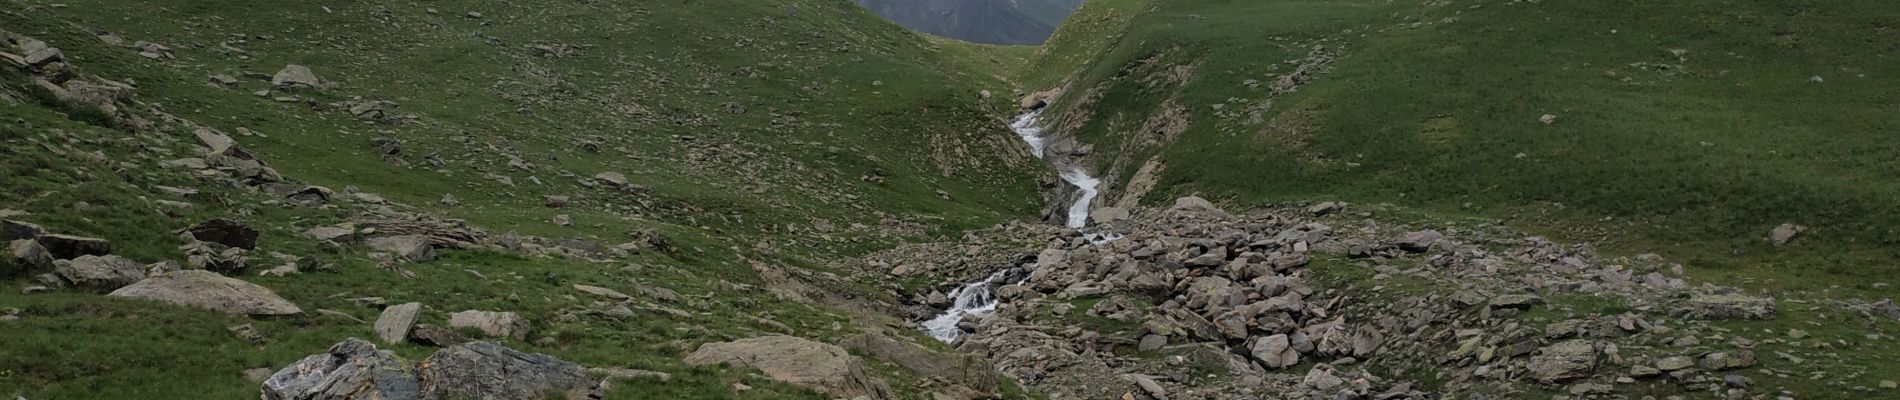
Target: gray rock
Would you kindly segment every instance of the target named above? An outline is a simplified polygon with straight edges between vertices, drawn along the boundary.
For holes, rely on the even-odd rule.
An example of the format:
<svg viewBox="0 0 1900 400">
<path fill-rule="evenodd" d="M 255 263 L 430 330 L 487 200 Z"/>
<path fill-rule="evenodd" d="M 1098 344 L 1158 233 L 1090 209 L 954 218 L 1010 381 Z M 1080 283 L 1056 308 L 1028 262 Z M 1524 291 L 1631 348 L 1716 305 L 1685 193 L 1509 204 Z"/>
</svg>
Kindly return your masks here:
<svg viewBox="0 0 1900 400">
<path fill-rule="evenodd" d="M 1775 318 L 1776 312 L 1774 302 L 1770 299 L 1755 297 L 1739 294 L 1710 294 L 1706 295 L 1694 295 L 1683 304 L 1681 312 L 1690 318 L 1715 320 L 1732 319 L 1770 320 Z"/>
<path fill-rule="evenodd" d="M 110 242 L 104 239 L 55 234 L 41 234 L 34 239 L 57 259 L 72 259 L 87 255 L 101 256 L 110 254 Z"/>
<path fill-rule="evenodd" d="M 623 293 L 606 288 L 588 285 L 578 284 L 574 284 L 573 288 L 580 291 L 591 294 L 604 297 L 615 300 L 630 300 L 632 297 Z"/>
<path fill-rule="evenodd" d="M 28 275 L 48 269 L 54 265 L 54 258 L 48 250 L 35 241 L 27 239 L 18 239 L 8 243 L 5 259 L 0 261 L 0 276 L 9 276 Z"/>
<path fill-rule="evenodd" d="M 582 366 L 543 354 L 521 352 L 491 342 L 476 342 L 451 347 L 438 351 L 417 365 L 417 370 L 424 399 L 539 399 L 556 398 L 583 399 L 597 396 L 597 382 Z"/>
<path fill-rule="evenodd" d="M 1138 343 L 1138 350 L 1143 351 L 1153 351 L 1158 350 L 1166 345 L 1168 341 L 1166 336 L 1151 334 L 1142 337 Z"/>
<path fill-rule="evenodd" d="M 1721 371 L 1751 367 L 1756 364 L 1756 360 L 1752 352 L 1746 351 L 1739 351 L 1735 352 L 1717 352 L 1708 354 L 1703 357 L 1700 362 L 1700 366 L 1704 369 L 1712 371 Z"/>
<path fill-rule="evenodd" d="M 1534 379 L 1546 383 L 1557 383 L 1573 381 L 1590 377 L 1594 372 L 1598 359 L 1598 347 L 1594 342 L 1583 340 L 1571 340 L 1557 343 L 1542 349 L 1540 354 L 1532 357 L 1526 366 Z"/>
<path fill-rule="evenodd" d="M 1166 390 L 1151 376 L 1140 374 L 1124 374 L 1122 377 L 1132 382 L 1139 388 L 1150 396 L 1158 400 L 1165 400 L 1169 399 Z"/>
<path fill-rule="evenodd" d="M 56 62 L 64 62 L 63 53 L 59 48 L 47 47 L 30 52 L 23 57 L 24 62 L 31 66 L 40 67 Z"/>
<path fill-rule="evenodd" d="M 318 240 L 323 241 L 340 243 L 347 242 L 355 233 L 352 229 L 332 226 L 323 226 L 312 228 L 305 231 L 305 235 Z"/>
<path fill-rule="evenodd" d="M 892 399 L 897 397 L 889 386 L 866 371 L 862 362 L 837 346 L 790 336 L 775 335 L 743 339 L 735 341 L 705 344 L 684 359 L 685 364 L 696 366 L 727 364 L 758 369 L 772 379 L 808 388 L 836 397 L 855 398 L 861 396 L 874 400 Z"/>
<path fill-rule="evenodd" d="M 525 340 L 531 328 L 528 320 L 513 312 L 498 312 L 469 310 L 452 314 L 449 321 L 449 326 L 453 328 L 473 328 L 490 337 L 506 337 L 518 340 Z"/>
<path fill-rule="evenodd" d="M 274 75 L 272 79 L 273 86 L 284 88 L 317 88 L 322 86 L 322 80 L 308 67 L 292 64 L 285 67 Z"/>
<path fill-rule="evenodd" d="M 1265 367 L 1278 369 L 1290 367 L 1298 364 L 1300 353 L 1294 349 L 1288 335 L 1282 334 L 1276 334 L 1255 341 L 1250 350 L 1252 355 L 1261 362 Z"/>
<path fill-rule="evenodd" d="M 1784 223 L 1772 229 L 1767 237 L 1770 244 L 1777 247 L 1787 244 L 1807 231 L 1807 227 L 1790 223 Z"/>
<path fill-rule="evenodd" d="M 264 287 L 240 280 L 201 270 L 170 271 L 111 292 L 109 296 L 148 299 L 180 305 L 208 309 L 236 315 L 288 315 L 299 314 L 303 310 Z"/>
<path fill-rule="evenodd" d="M 985 357 L 954 353 L 947 354 L 929 350 L 921 346 L 878 334 L 860 334 L 843 338 L 838 345 L 860 354 L 894 364 L 924 376 L 947 380 L 980 391 L 987 392 L 993 390 L 1000 381 L 995 369 Z"/>
<path fill-rule="evenodd" d="M 1321 392 L 1330 392 L 1346 384 L 1346 381 L 1340 378 L 1334 374 L 1334 370 L 1330 365 L 1320 364 L 1311 369 L 1305 376 L 1300 383 L 1300 385 Z"/>
<path fill-rule="evenodd" d="M 1411 252 L 1423 252 L 1428 251 L 1438 242 L 1445 239 L 1445 236 L 1436 230 L 1426 230 L 1409 233 L 1400 238 L 1395 244 L 1399 249 Z"/>
<path fill-rule="evenodd" d="M 145 269 L 143 265 L 117 256 L 104 256 L 84 255 L 71 260 L 61 260 L 56 262 L 55 272 L 60 278 L 78 288 L 102 292 L 109 292 L 137 282 L 145 278 Z"/>
<path fill-rule="evenodd" d="M 325 353 L 309 356 L 273 374 L 262 384 L 263 398 L 269 400 L 412 400 L 423 398 L 420 383 L 413 371 L 399 358 L 387 351 L 378 351 L 374 344 L 358 339 L 352 338 L 333 346 Z"/>
<path fill-rule="evenodd" d="M 567 208 L 570 204 L 570 199 L 568 196 L 548 195 L 544 197 L 544 206 L 551 208 Z"/>
<path fill-rule="evenodd" d="M 1130 213 L 1127 209 L 1118 207 L 1106 207 L 1094 210 L 1089 213 L 1089 219 L 1097 223 L 1106 223 L 1118 221 L 1126 219 L 1130 217 Z"/>
<path fill-rule="evenodd" d="M 1544 304 L 1545 300 L 1539 296 L 1526 294 L 1511 294 L 1509 295 L 1500 295 L 1490 300 L 1489 305 L 1492 309 L 1510 309 L 1527 310 L 1533 308 L 1534 306 Z"/>
<path fill-rule="evenodd" d="M 21 221 L 7 220 L 0 220 L 0 240 L 10 241 L 28 239 L 33 239 L 45 233 L 44 229 L 38 225 Z"/>
<path fill-rule="evenodd" d="M 1305 210 L 1310 214 L 1317 216 L 1323 216 L 1335 213 L 1345 209 L 1346 205 L 1345 203 L 1335 202 L 1322 202 L 1309 207 Z"/>
<path fill-rule="evenodd" d="M 412 302 L 385 308 L 374 324 L 374 328 L 379 336 L 384 342 L 393 344 L 402 343 L 406 341 L 418 317 L 422 307 L 421 303 Z"/>
<path fill-rule="evenodd" d="M 230 247 L 254 250 L 259 232 L 243 224 L 223 218 L 215 218 L 191 227 L 187 231 L 195 238 L 201 241 L 215 243 Z"/>
<path fill-rule="evenodd" d="M 447 347 L 469 342 L 470 340 L 453 330 L 443 327 L 427 324 L 416 324 L 412 330 L 409 336 L 417 342 L 422 344 L 440 347 Z"/>
<path fill-rule="evenodd" d="M 234 139 L 223 133 L 207 128 L 199 128 L 194 130 L 194 136 L 205 149 L 205 154 L 211 156 L 220 155 L 236 157 L 240 159 L 250 158 L 237 145 Z"/>
<path fill-rule="evenodd" d="M 628 179 L 625 175 L 618 172 L 603 172 L 593 176 L 593 178 L 614 187 L 621 188 L 627 187 L 629 183 Z"/>
<path fill-rule="evenodd" d="M 427 237 L 416 235 L 404 235 L 373 238 L 365 242 L 371 249 L 392 254 L 403 259 L 414 262 L 424 262 L 434 260 L 437 256 L 433 246 Z"/>
<path fill-rule="evenodd" d="M 1664 372 L 1671 372 L 1685 369 L 1694 366 L 1694 359 L 1684 356 L 1671 356 L 1659 360 L 1656 364 L 1656 368 Z"/>
</svg>

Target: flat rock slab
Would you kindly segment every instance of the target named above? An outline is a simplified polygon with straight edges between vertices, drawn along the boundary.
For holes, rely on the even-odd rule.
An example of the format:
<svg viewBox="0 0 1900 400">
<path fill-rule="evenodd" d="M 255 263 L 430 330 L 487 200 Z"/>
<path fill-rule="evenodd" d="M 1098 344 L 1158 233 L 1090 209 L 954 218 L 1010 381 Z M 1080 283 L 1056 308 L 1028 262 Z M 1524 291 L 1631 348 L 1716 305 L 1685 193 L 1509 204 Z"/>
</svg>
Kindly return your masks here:
<svg viewBox="0 0 1900 400">
<path fill-rule="evenodd" d="M 866 373 L 861 361 L 838 346 L 790 336 L 772 335 L 727 342 L 705 344 L 684 359 L 685 363 L 695 366 L 727 364 L 758 369 L 773 379 L 808 388 L 834 396 L 849 398 L 864 396 L 873 399 L 895 399 L 894 393 L 886 384 Z"/>
<path fill-rule="evenodd" d="M 183 270 L 160 274 L 112 292 L 109 296 L 147 299 L 161 301 L 178 305 L 202 308 L 233 314 L 250 315 L 291 315 L 303 312 L 298 306 L 280 297 L 270 290 L 258 285 L 203 270 Z"/>
<path fill-rule="evenodd" d="M 374 324 L 375 329 L 380 337 L 384 342 L 393 344 L 405 342 L 411 330 L 414 326 L 422 307 L 421 303 L 412 302 L 386 308 Z"/>
<path fill-rule="evenodd" d="M 417 367 L 425 399 L 542 399 L 553 398 L 586 399 L 596 389 L 598 382 L 580 365 L 542 354 L 517 351 L 494 343 L 476 342 L 443 349 L 421 362 Z"/>
<path fill-rule="evenodd" d="M 143 266 L 133 261 L 116 256 L 83 255 L 71 260 L 60 260 L 55 262 L 55 272 L 58 276 L 76 287 L 103 293 L 122 288 L 144 279 L 146 272 Z"/>
<path fill-rule="evenodd" d="M 525 340 L 530 328 L 529 322 L 518 314 L 513 312 L 499 312 L 471 310 L 451 314 L 449 326 L 453 328 L 473 328 L 479 330 L 489 337 L 509 337 L 518 340 Z"/>
</svg>

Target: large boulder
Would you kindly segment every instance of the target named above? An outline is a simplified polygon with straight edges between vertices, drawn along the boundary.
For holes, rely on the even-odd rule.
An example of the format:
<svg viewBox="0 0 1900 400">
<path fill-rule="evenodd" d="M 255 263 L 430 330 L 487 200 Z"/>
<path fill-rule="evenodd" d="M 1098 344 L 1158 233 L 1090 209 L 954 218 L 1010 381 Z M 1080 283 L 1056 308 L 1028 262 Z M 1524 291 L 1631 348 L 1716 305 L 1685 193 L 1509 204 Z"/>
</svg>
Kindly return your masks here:
<svg viewBox="0 0 1900 400">
<path fill-rule="evenodd" d="M 949 354 L 932 351 L 916 344 L 906 342 L 879 334 L 860 334 L 841 339 L 841 347 L 914 371 L 923 376 L 942 379 L 961 384 L 981 392 L 990 392 L 994 390 L 999 380 L 994 368 L 985 358 L 976 355 L 955 353 Z"/>
<path fill-rule="evenodd" d="M 301 313 L 301 309 L 268 289 L 258 285 L 204 270 L 182 270 L 164 273 L 138 282 L 112 292 L 109 296 L 147 299 L 161 301 L 178 305 L 208 309 L 236 315 L 291 315 Z"/>
<path fill-rule="evenodd" d="M 496 312 L 488 311 L 469 310 L 451 314 L 449 326 L 453 328 L 473 328 L 490 337 L 507 337 L 519 340 L 525 340 L 530 330 L 530 323 L 518 314 L 513 312 Z"/>
<path fill-rule="evenodd" d="M 1288 335 L 1282 334 L 1276 334 L 1256 341 L 1250 349 L 1253 356 L 1261 361 L 1264 366 L 1275 369 L 1291 367 L 1298 364 L 1300 353 L 1294 348 Z"/>
<path fill-rule="evenodd" d="M 1715 320 L 1732 319 L 1772 320 L 1776 315 L 1776 308 L 1772 299 L 1749 296 L 1741 294 L 1709 294 L 1705 295 L 1695 295 L 1690 298 L 1678 309 L 1678 313 L 1690 318 Z"/>
<path fill-rule="evenodd" d="M 309 356 L 271 375 L 262 385 L 264 400 L 407 400 L 422 399 L 421 385 L 413 371 L 391 352 L 379 350 L 371 343 L 353 337 L 333 346 L 325 353 Z"/>
<path fill-rule="evenodd" d="M 8 241 L 26 239 L 33 239 L 45 233 L 44 229 L 38 225 L 26 222 L 10 220 L 0 220 L 0 240 L 4 240 Z"/>
<path fill-rule="evenodd" d="M 83 255 L 71 260 L 60 260 L 55 263 L 55 273 L 67 282 L 78 288 L 103 292 L 109 292 L 133 284 L 145 278 L 145 270 L 142 264 L 116 256 L 105 256 Z"/>
<path fill-rule="evenodd" d="M 1445 235 L 1434 230 L 1426 230 L 1408 233 L 1397 240 L 1394 244 L 1402 250 L 1410 252 L 1424 252 L 1429 250 L 1440 241 L 1445 239 Z"/>
<path fill-rule="evenodd" d="M 736 341 L 705 344 L 684 359 L 685 363 L 695 366 L 727 364 L 758 369 L 772 379 L 812 389 L 835 397 L 854 398 L 862 396 L 875 400 L 896 398 L 895 394 L 886 384 L 867 373 L 861 361 L 837 346 L 790 336 L 775 335 L 741 339 Z"/>
<path fill-rule="evenodd" d="M 57 259 L 72 259 L 87 255 L 101 256 L 110 254 L 110 242 L 104 239 L 56 234 L 41 234 L 34 239 L 44 247 Z"/>
<path fill-rule="evenodd" d="M 1593 375 L 1598 362 L 1598 346 L 1593 342 L 1585 340 L 1572 340 L 1557 343 L 1542 349 L 1540 353 L 1529 360 L 1527 367 L 1533 378 L 1544 383 L 1562 383 L 1587 378 Z"/>
<path fill-rule="evenodd" d="M 412 302 L 385 308 L 380 316 L 374 324 L 374 328 L 377 332 L 379 337 L 385 342 L 394 344 L 406 341 L 412 328 L 413 328 L 421 310 L 421 303 Z"/>
<path fill-rule="evenodd" d="M 255 250 L 259 232 L 243 224 L 225 218 L 216 218 L 191 227 L 187 231 L 196 239 L 200 241 L 220 244 L 220 245 L 248 250 Z"/>
<path fill-rule="evenodd" d="M 273 86 L 282 88 L 317 88 L 322 86 L 322 80 L 309 68 L 301 65 L 291 64 L 286 66 L 274 75 L 272 79 Z"/>
<path fill-rule="evenodd" d="M 1790 223 L 1784 223 L 1772 229 L 1768 236 L 1769 243 L 1774 246 L 1782 246 L 1789 243 L 1807 231 L 1807 227 Z"/>
<path fill-rule="evenodd" d="M 552 398 L 585 399 L 595 394 L 598 383 L 582 366 L 542 354 L 521 352 L 491 342 L 475 342 L 443 349 L 421 362 L 417 368 L 425 399 L 548 399 Z"/>
<path fill-rule="evenodd" d="M 52 266 L 54 262 L 52 255 L 36 241 L 25 239 L 20 239 L 8 242 L 4 258 L 0 260 L 0 277 L 23 275 L 37 273 Z"/>
<path fill-rule="evenodd" d="M 414 262 L 424 262 L 433 260 L 437 257 L 434 248 L 427 237 L 416 235 L 404 235 L 373 238 L 365 242 L 374 251 L 386 252 L 406 260 Z"/>
<path fill-rule="evenodd" d="M 594 178 L 602 182 L 617 188 L 621 188 L 626 187 L 629 183 L 628 178 L 622 173 L 609 171 L 611 172 L 603 172 L 595 175 Z"/>
</svg>

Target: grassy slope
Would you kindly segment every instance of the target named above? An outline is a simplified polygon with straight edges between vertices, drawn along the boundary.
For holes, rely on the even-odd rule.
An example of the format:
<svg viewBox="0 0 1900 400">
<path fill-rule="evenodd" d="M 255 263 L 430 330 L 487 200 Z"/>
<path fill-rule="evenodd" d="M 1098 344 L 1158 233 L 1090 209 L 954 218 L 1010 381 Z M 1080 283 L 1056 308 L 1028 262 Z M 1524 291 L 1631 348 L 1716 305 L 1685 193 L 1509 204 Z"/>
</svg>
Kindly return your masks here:
<svg viewBox="0 0 1900 400">
<path fill-rule="evenodd" d="M 378 296 L 430 305 L 434 319 L 462 309 L 518 310 L 536 322 L 537 334 L 520 347 L 594 365 L 635 367 L 683 373 L 672 384 L 636 383 L 611 398 L 793 398 L 813 395 L 736 371 L 685 369 L 676 359 L 690 344 L 774 331 L 749 319 L 755 315 L 782 321 L 806 336 L 834 339 L 843 316 L 816 306 L 718 289 L 719 280 L 759 284 L 748 260 L 791 266 L 879 247 L 899 238 L 874 234 L 884 218 L 922 224 L 932 236 L 1033 212 L 1035 164 L 1010 154 L 1016 143 L 974 91 L 980 87 L 1003 87 L 995 71 L 974 68 L 1008 61 L 979 49 L 941 47 L 838 0 L 688 4 L 431 2 L 427 4 L 281 4 L 205 0 L 155 3 L 102 1 L 10 3 L 0 25 L 61 47 L 83 72 L 138 83 L 140 100 L 230 133 L 242 126 L 268 136 L 237 139 L 287 176 L 339 189 L 350 185 L 499 232 L 621 243 L 641 229 L 659 229 L 686 250 L 674 255 L 644 254 L 622 264 L 597 264 L 470 251 L 410 268 L 412 280 L 372 265 L 359 250 L 327 255 L 295 232 L 343 220 L 346 213 L 258 203 L 259 196 L 232 187 L 204 187 L 211 197 L 180 218 L 168 217 L 149 203 L 151 185 L 200 186 L 186 171 L 162 171 L 152 164 L 187 153 L 151 154 L 114 128 L 90 126 L 44 107 L 5 107 L 2 203 L 53 230 L 112 238 L 121 254 L 143 262 L 180 258 L 172 231 L 209 217 L 240 217 L 265 231 L 261 254 L 315 255 L 341 266 L 341 273 L 246 278 L 272 288 L 313 313 L 296 318 L 252 320 L 82 294 L 19 295 L 24 279 L 12 280 L 0 294 L 0 307 L 24 311 L 0 342 L 0 394 L 36 398 L 235 398 L 255 396 L 256 386 L 237 374 L 245 368 L 281 366 L 348 336 L 372 337 L 368 324 L 313 314 L 319 307 L 373 320 L 376 312 L 349 304 L 347 297 Z M 208 74 L 271 73 L 289 63 L 308 65 L 339 88 L 305 95 L 326 103 L 354 96 L 401 103 L 394 113 L 418 115 L 416 124 L 367 124 L 336 111 L 252 96 L 267 84 L 249 79 L 228 91 L 206 86 Z M 672 289 L 690 298 L 673 306 L 696 314 L 685 321 L 653 310 L 630 319 L 558 317 L 591 301 L 567 287 L 575 282 L 633 291 L 641 285 Z M 93 39 L 95 28 L 174 47 L 179 60 L 160 63 Z M 601 171 L 622 171 L 652 194 L 631 197 L 580 184 Z M 135 179 L 122 181 L 106 167 L 88 165 L 81 154 L 96 150 L 133 164 Z M 375 137 L 400 138 L 409 167 L 376 160 L 370 142 Z M 271 342 L 255 347 L 224 331 L 228 326 L 253 323 Z M 813 219 L 874 227 L 814 237 Z M 579 54 L 564 58 L 541 57 L 530 44 L 573 44 Z M 542 208 L 541 195 L 576 195 L 573 209 Z M 165 145 L 189 142 L 188 132 L 153 132 Z M 504 167 L 510 153 L 538 166 L 528 171 Z M 564 228 L 546 222 L 555 214 L 572 214 L 578 225 Z M 406 345 L 393 348 L 416 360 L 429 349 Z M 579 150 L 580 139 L 600 140 L 599 154 Z M 741 380 L 759 389 L 735 395 L 728 386 Z M 77 151 L 54 155 L 36 148 L 63 144 Z M 459 208 L 436 204 L 444 192 L 460 198 Z M 517 186 L 500 186 L 485 174 L 509 175 Z M 439 169 L 422 162 L 427 154 L 446 161 Z M 63 142 L 60 132 L 87 140 Z"/>
<path fill-rule="evenodd" d="M 1874 0 L 1807 6 L 1799 2 L 1459 2 L 1154 0 L 1095 61 L 1075 74 L 1068 101 L 1099 85 L 1108 93 L 1086 126 L 1072 127 L 1103 150 L 1119 142 L 1115 117 L 1141 119 L 1171 98 L 1189 109 L 1192 125 L 1182 139 L 1164 151 L 1170 167 L 1155 198 L 1197 193 L 1249 204 L 1321 198 L 1405 204 L 1449 213 L 1491 216 L 1632 252 L 1661 251 L 1714 276 L 1753 278 L 1772 286 L 1822 290 L 1837 282 L 1861 293 L 1882 293 L 1870 286 L 1896 271 L 1885 261 L 1900 253 L 1900 209 L 1891 206 L 1900 193 L 1892 158 L 1900 149 L 1883 134 L 1900 127 L 1891 114 L 1900 99 L 1877 82 L 1900 73 L 1891 60 L 1900 44 L 1900 32 L 1888 22 L 1900 11 Z M 1241 85 L 1248 78 L 1270 83 L 1315 44 L 1326 44 L 1339 60 L 1316 83 L 1272 101 L 1269 123 L 1256 126 L 1215 116 L 1214 104 L 1243 107 L 1266 92 Z M 1113 76 L 1135 60 L 1158 55 L 1163 64 L 1194 64 L 1195 78 L 1181 90 L 1156 92 Z M 1818 228 L 1789 249 L 1771 249 L 1761 243 L 1768 229 L 1786 221 Z M 1064 50 L 1056 41 L 1043 69 L 1030 70 L 1031 82 L 1048 82 L 1085 50 Z M 1545 113 L 1559 118 L 1548 127 L 1537 121 Z"/>
<path fill-rule="evenodd" d="M 1149 204 L 1192 193 L 1242 205 L 1323 200 L 1387 203 L 1443 217 L 1491 218 L 1627 254 L 1658 252 L 1680 261 L 1704 280 L 1768 290 L 1784 299 L 1776 321 L 1723 321 L 1722 328 L 1774 337 L 1793 329 L 1824 331 L 1822 343 L 1782 342 L 1757 348 L 1758 355 L 1791 349 L 1822 349 L 1827 361 L 1769 361 L 1770 370 L 1745 371 L 1755 386 L 1790 390 L 1796 397 L 1853 398 L 1897 371 L 1885 360 L 1900 352 L 1892 340 L 1867 337 L 1896 329 L 1893 323 L 1867 324 L 1813 299 L 1893 297 L 1900 191 L 1892 159 L 1900 150 L 1886 135 L 1900 126 L 1892 114 L 1900 99 L 1881 83 L 1899 75 L 1900 31 L 1890 23 L 1900 11 L 1883 2 L 1649 2 L 1104 0 L 1089 3 L 1020 76 L 1034 89 L 1073 84 L 1045 115 L 1062 115 L 1083 106 L 1092 118 L 1067 128 L 1095 146 L 1097 163 L 1123 156 L 1139 161 L 1158 154 L 1169 166 Z M 1217 103 L 1231 114 L 1268 97 L 1266 87 L 1248 88 L 1243 81 L 1273 82 L 1317 44 L 1337 58 L 1330 71 L 1297 91 L 1272 98 L 1265 123 L 1249 125 L 1244 115 L 1220 117 Z M 1190 126 L 1172 146 L 1115 154 L 1131 132 L 1170 100 L 1188 110 Z M 1768 229 L 1786 221 L 1818 228 L 1791 246 L 1773 249 L 1762 242 Z M 1193 79 L 1181 87 L 1153 86 L 1143 79 L 1166 70 L 1140 64 L 1193 66 Z M 1668 384 L 1650 384 L 1628 389 L 1668 396 L 1680 389 Z M 1083 105 L 1091 88 L 1102 90 L 1100 101 Z M 1544 113 L 1559 116 L 1554 126 L 1538 122 Z"/>
</svg>

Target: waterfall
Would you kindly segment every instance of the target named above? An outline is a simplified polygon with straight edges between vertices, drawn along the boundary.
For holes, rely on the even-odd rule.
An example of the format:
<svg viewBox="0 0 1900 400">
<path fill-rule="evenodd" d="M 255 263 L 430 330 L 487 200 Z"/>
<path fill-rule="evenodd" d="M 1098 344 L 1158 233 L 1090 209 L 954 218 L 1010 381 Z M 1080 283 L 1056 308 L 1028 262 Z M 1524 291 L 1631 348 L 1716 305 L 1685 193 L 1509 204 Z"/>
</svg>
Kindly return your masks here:
<svg viewBox="0 0 1900 400">
<path fill-rule="evenodd" d="M 967 316 L 981 315 L 994 310 L 997 304 L 994 289 L 1005 276 L 1006 270 L 997 272 L 982 280 L 973 282 L 951 292 L 950 297 L 955 298 L 952 307 L 942 314 L 922 324 L 923 328 L 929 335 L 947 343 L 953 342 L 961 336 L 963 332 L 956 326 Z"/>
</svg>

